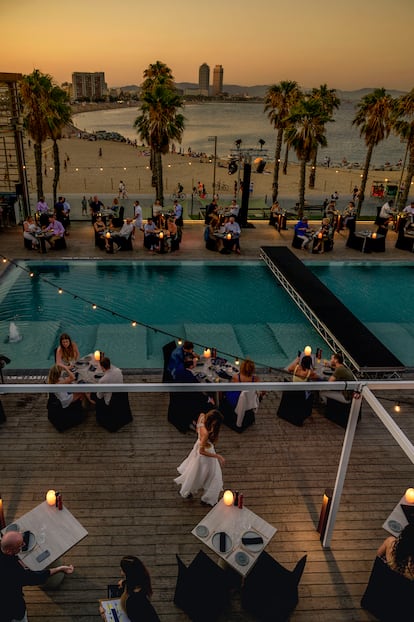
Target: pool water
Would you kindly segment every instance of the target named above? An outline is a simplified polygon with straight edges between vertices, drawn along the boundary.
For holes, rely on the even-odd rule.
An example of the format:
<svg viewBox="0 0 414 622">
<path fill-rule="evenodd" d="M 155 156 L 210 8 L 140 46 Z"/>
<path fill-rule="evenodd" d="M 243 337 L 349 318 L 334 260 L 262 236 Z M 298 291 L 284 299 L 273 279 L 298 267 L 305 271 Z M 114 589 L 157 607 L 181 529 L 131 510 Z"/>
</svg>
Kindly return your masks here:
<svg viewBox="0 0 414 622">
<path fill-rule="evenodd" d="M 203 347 L 215 348 L 228 359 L 251 357 L 259 367 L 284 367 L 295 357 L 297 350 L 308 344 L 327 350 L 323 342 L 262 262 L 182 262 L 178 263 L 74 260 L 61 262 L 23 262 L 19 265 L 36 274 L 34 278 L 19 268 L 11 267 L 0 281 L 0 331 L 1 351 L 11 359 L 10 369 L 45 369 L 52 365 L 59 335 L 68 331 L 83 355 L 98 349 L 107 353 L 117 366 L 125 368 L 159 368 L 163 365 L 162 348 L 173 336 L 193 340 L 198 351 Z M 17 343 L 8 343 L 9 323 L 14 321 L 23 339 Z M 130 325 L 134 320 L 139 324 L 135 328 Z M 92 303 L 99 307 L 93 311 Z"/>
<path fill-rule="evenodd" d="M 324 357 L 329 355 L 327 347 L 266 266 L 260 262 L 183 262 L 179 263 L 75 260 L 58 262 L 20 262 L 21 266 L 36 273 L 32 279 L 26 271 L 11 266 L 0 281 L 0 352 L 12 359 L 9 369 L 46 369 L 53 363 L 55 347 L 62 332 L 68 332 L 77 343 L 82 355 L 98 349 L 105 352 L 118 367 L 137 369 L 163 367 L 162 348 L 173 336 L 193 340 L 198 351 L 203 347 L 215 347 L 226 359 L 251 357 L 259 367 L 284 367 L 294 358 L 298 349 L 310 344 L 314 350 L 322 347 Z M 319 262 L 308 266 L 355 315 L 407 366 L 414 366 L 414 325 L 412 321 L 414 308 L 414 266 L 405 263 L 379 264 L 342 262 L 336 263 Z M 15 323 L 23 340 L 17 343 L 8 343 L 9 325 L 11 321 Z M 135 328 L 130 323 L 134 320 L 139 324 Z M 99 307 L 92 310 L 92 302 Z"/>
</svg>

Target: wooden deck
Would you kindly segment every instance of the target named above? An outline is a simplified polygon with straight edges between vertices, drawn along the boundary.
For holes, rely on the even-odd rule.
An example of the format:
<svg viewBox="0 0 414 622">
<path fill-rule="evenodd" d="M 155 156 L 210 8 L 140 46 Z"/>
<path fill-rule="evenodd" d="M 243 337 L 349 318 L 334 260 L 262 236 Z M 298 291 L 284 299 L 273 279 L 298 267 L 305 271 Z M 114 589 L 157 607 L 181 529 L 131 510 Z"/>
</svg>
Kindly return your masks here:
<svg viewBox="0 0 414 622">
<path fill-rule="evenodd" d="M 166 422 L 167 394 L 130 394 L 134 422 L 115 435 L 97 427 L 92 412 L 82 427 L 60 434 L 52 427 L 46 417 L 46 394 L 1 396 L 8 420 L 0 428 L 0 458 L 1 488 L 7 521 L 11 522 L 42 501 L 49 487 L 62 490 L 64 502 L 89 532 L 89 536 L 65 556 L 65 562 L 76 564 L 76 573 L 66 579 L 58 591 L 46 592 L 38 588 L 25 588 L 30 622 L 90 622 L 97 619 L 98 598 L 105 597 L 106 585 L 119 579 L 119 559 L 125 554 L 136 554 L 147 564 L 153 578 L 154 604 L 162 621 L 179 622 L 189 619 L 172 603 L 177 572 L 175 557 L 176 552 L 188 563 L 203 545 L 189 533 L 208 510 L 195 499 L 184 502 L 173 482 L 177 466 L 195 442 L 193 433 L 182 435 Z M 266 550 L 290 569 L 305 552 L 308 559 L 300 587 L 300 600 L 292 622 L 344 622 L 373 620 L 359 605 L 377 548 L 387 534 L 381 525 L 407 487 L 414 483 L 414 468 L 367 405 L 363 406 L 331 549 L 323 550 L 316 530 L 324 488 L 334 484 L 344 431 L 326 419 L 316 410 L 301 429 L 275 417 L 280 394 L 274 393 L 266 396 L 260 407 L 256 425 L 240 435 L 224 427 L 219 440 L 219 449 L 227 461 L 224 471 L 225 486 L 244 492 L 246 505 L 279 529 Z M 414 403 L 407 394 L 401 413 L 394 417 L 410 439 L 414 438 Z M 235 592 L 229 609 L 221 620 L 248 621 L 253 619 L 241 610 L 239 594 Z M 127 381 L 157 381 L 159 377 L 148 375 L 144 378 L 128 377 Z M 383 403 L 390 412 L 392 403 L 388 400 Z"/>
</svg>

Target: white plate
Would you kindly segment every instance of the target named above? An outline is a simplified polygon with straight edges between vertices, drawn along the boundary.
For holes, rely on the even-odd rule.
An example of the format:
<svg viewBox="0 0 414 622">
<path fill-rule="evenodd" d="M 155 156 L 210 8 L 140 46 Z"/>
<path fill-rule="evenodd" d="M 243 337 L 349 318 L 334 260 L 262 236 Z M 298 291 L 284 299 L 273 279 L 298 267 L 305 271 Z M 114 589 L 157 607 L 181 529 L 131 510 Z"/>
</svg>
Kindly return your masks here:
<svg viewBox="0 0 414 622">
<path fill-rule="evenodd" d="M 246 531 L 242 536 L 242 545 L 248 550 L 254 552 L 259 552 L 264 548 L 264 544 L 262 536 L 256 532 L 252 531 Z M 260 543 L 247 543 L 243 542 L 243 538 L 262 538 L 262 542 Z"/>
<path fill-rule="evenodd" d="M 221 553 L 227 553 L 231 550 L 232 546 L 232 541 L 229 535 L 225 533 L 225 549 L 223 552 L 220 548 L 220 536 L 221 532 L 218 532 L 213 535 L 212 540 L 212 544 L 216 551 L 220 552 Z"/>
<path fill-rule="evenodd" d="M 402 530 L 402 526 L 398 521 L 394 520 L 389 520 L 388 523 L 388 527 L 393 531 L 397 533 L 400 533 Z"/>
<path fill-rule="evenodd" d="M 197 536 L 205 538 L 209 535 L 209 531 L 207 527 L 204 525 L 198 525 L 195 530 Z"/>
</svg>

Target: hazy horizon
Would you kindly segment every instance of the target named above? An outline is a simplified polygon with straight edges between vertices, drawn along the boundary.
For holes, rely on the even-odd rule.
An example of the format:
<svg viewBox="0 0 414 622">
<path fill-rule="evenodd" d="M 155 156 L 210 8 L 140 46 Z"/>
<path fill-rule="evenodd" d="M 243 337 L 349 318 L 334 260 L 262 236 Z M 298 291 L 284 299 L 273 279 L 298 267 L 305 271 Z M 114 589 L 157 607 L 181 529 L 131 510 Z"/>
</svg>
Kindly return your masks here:
<svg viewBox="0 0 414 622">
<path fill-rule="evenodd" d="M 331 88 L 348 91 L 364 88 L 369 84 L 406 92 L 414 86 L 412 59 L 408 52 L 414 14 L 414 2 L 410 0 L 397 0 L 392 4 L 387 0 L 349 0 L 345 3 L 334 3 L 330 0 L 315 0 L 312 4 L 303 0 L 280 7 L 272 0 L 264 0 L 255 7 L 247 0 L 239 0 L 237 4 L 211 0 L 206 5 L 187 0 L 178 0 L 174 3 L 161 0 L 146 10 L 135 0 L 103 0 L 86 3 L 80 0 L 73 0 L 63 6 L 53 0 L 22 0 L 2 7 L 3 28 L 2 39 L 2 71 L 29 74 L 35 68 L 52 75 L 57 83 L 70 82 L 73 71 L 104 71 L 107 85 L 141 84 L 143 71 L 151 63 L 160 60 L 170 67 L 177 82 L 198 83 L 198 68 L 204 61 L 210 66 L 211 76 L 216 63 L 224 66 L 224 84 L 250 86 L 275 84 L 281 80 L 295 80 L 305 89 L 325 83 Z"/>
</svg>

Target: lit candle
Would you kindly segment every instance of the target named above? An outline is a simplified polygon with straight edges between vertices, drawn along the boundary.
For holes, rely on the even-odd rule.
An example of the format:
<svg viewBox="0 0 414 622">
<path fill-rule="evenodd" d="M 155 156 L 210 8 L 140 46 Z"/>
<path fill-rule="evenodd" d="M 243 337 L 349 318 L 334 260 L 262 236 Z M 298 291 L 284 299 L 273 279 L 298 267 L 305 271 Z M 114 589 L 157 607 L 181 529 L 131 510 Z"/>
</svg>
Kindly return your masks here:
<svg viewBox="0 0 414 622">
<path fill-rule="evenodd" d="M 163 239 L 164 235 L 163 231 L 162 230 L 159 234 L 159 238 L 162 239 Z"/>
<path fill-rule="evenodd" d="M 226 235 L 226 239 L 229 240 L 231 240 L 231 233 L 227 233 Z"/>
<path fill-rule="evenodd" d="M 111 233 L 108 231 L 105 235 L 105 236 L 108 240 L 111 236 Z"/>
<path fill-rule="evenodd" d="M 3 508 L 3 501 L 1 495 L 0 498 L 0 529 L 3 529 L 6 525 Z"/>
<path fill-rule="evenodd" d="M 312 352 L 312 348 L 310 346 L 306 346 L 304 349 L 304 353 L 306 356 L 310 356 Z"/>
<path fill-rule="evenodd" d="M 49 490 L 46 495 L 46 500 L 48 505 L 51 506 L 55 506 L 56 502 L 56 494 L 55 490 Z"/>
<path fill-rule="evenodd" d="M 319 232 L 318 234 L 318 238 L 321 239 L 322 239 L 323 235 L 322 232 Z"/>
<path fill-rule="evenodd" d="M 375 232 L 373 232 L 371 237 L 374 239 L 378 238 L 377 237 L 377 233 Z"/>
<path fill-rule="evenodd" d="M 94 357 L 95 361 L 100 361 L 101 357 L 101 354 L 99 350 L 96 350 L 94 353 Z"/>
<path fill-rule="evenodd" d="M 203 354 L 205 358 L 210 358 L 211 356 L 211 352 L 210 348 L 205 348 Z"/>
<path fill-rule="evenodd" d="M 234 497 L 232 491 L 230 490 L 226 490 L 223 495 L 223 501 L 226 506 L 232 506 L 234 501 Z"/>
<path fill-rule="evenodd" d="M 407 503 L 414 504 L 414 488 L 409 488 L 406 490 L 405 497 Z"/>
</svg>

